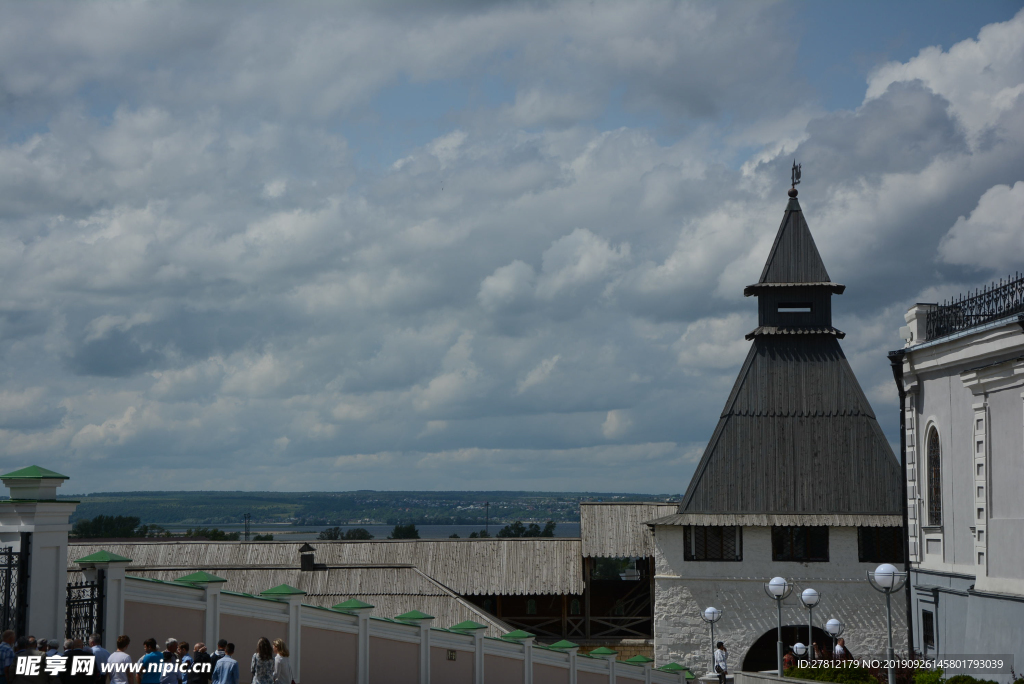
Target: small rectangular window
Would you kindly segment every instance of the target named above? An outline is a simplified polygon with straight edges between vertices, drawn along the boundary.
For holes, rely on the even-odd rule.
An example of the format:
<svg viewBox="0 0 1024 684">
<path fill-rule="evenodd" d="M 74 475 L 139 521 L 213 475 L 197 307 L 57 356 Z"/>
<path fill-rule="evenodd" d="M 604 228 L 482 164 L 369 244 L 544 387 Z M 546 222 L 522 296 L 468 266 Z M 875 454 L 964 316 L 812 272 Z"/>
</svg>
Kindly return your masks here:
<svg viewBox="0 0 1024 684">
<path fill-rule="evenodd" d="M 928 610 L 922 610 L 922 639 L 924 648 L 928 648 L 935 649 L 934 613 Z"/>
<path fill-rule="evenodd" d="M 829 535 L 827 526 L 772 526 L 772 543 L 773 561 L 814 562 L 827 562 L 829 558 Z"/>
<path fill-rule="evenodd" d="M 742 561 L 742 528 L 731 526 L 686 526 L 684 530 L 684 561 Z"/>
<path fill-rule="evenodd" d="M 985 555 L 982 551 L 977 554 L 978 558 L 978 565 L 984 565 L 985 561 Z"/>
<path fill-rule="evenodd" d="M 860 562 L 881 563 L 904 563 L 903 527 L 858 527 L 858 553 Z"/>
<path fill-rule="evenodd" d="M 984 517 L 984 508 L 978 508 L 977 511 L 977 519 L 981 521 Z"/>
<path fill-rule="evenodd" d="M 977 489 L 977 498 L 980 499 L 984 499 L 984 487 L 982 486 L 978 486 Z"/>
<path fill-rule="evenodd" d="M 976 453 L 981 454 L 984 452 L 984 442 L 979 440 L 976 444 Z"/>
<path fill-rule="evenodd" d="M 977 419 L 976 422 L 976 432 L 980 432 L 979 433 L 983 431 L 983 419 Z"/>
<path fill-rule="evenodd" d="M 984 464 L 977 464 L 976 468 L 977 476 L 981 478 L 985 477 L 984 476 Z"/>
<path fill-rule="evenodd" d="M 803 302 L 792 302 L 788 303 L 779 303 L 777 309 L 778 313 L 811 313 L 812 309 L 812 304 Z"/>
</svg>

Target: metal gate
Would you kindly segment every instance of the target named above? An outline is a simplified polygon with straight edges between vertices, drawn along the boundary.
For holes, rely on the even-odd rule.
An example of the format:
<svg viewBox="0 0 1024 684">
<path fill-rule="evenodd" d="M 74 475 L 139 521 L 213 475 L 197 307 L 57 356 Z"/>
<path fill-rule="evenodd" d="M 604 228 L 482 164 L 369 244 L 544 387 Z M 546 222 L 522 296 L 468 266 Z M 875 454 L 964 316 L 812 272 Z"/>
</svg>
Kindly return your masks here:
<svg viewBox="0 0 1024 684">
<path fill-rule="evenodd" d="M 97 580 L 92 582 L 84 580 L 68 583 L 67 587 L 66 610 L 66 631 L 65 638 L 72 639 L 80 639 L 86 644 L 90 635 L 96 633 L 103 634 L 103 597 L 104 573 L 102 569 L 97 572 Z"/>
<path fill-rule="evenodd" d="M 26 595 L 28 562 L 27 558 L 28 542 L 23 537 L 22 544 L 23 552 L 16 551 L 11 547 L 0 548 L 0 596 L 2 596 L 2 609 L 0 609 L 0 630 L 11 629 L 20 635 L 25 633 L 27 609 Z"/>
</svg>

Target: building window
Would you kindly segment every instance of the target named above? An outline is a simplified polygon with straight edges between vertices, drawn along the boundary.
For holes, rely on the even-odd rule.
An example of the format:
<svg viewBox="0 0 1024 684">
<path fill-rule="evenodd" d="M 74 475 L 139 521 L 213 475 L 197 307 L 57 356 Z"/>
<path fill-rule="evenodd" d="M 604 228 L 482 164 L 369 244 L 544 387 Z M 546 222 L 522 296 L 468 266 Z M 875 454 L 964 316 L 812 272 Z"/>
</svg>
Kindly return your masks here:
<svg viewBox="0 0 1024 684">
<path fill-rule="evenodd" d="M 527 604 L 527 615 L 537 615 L 537 603 L 535 599 L 528 599 Z"/>
<path fill-rule="evenodd" d="M 930 648 L 935 650 L 934 622 L 934 615 L 932 611 L 922 610 L 922 638 L 924 649 Z"/>
<path fill-rule="evenodd" d="M 572 615 L 579 615 L 581 612 L 581 608 L 579 599 L 574 598 L 570 603 L 569 613 Z"/>
<path fill-rule="evenodd" d="M 902 527 L 858 527 L 858 549 L 860 562 L 881 563 L 904 563 L 904 543 Z"/>
<path fill-rule="evenodd" d="M 828 526 L 772 526 L 772 551 L 773 561 L 818 562 L 825 562 L 829 561 L 828 534 Z"/>
<path fill-rule="evenodd" d="M 733 526 L 686 526 L 684 530 L 684 561 L 742 561 L 742 528 Z"/>
<path fill-rule="evenodd" d="M 929 432 L 927 444 L 928 468 L 928 481 L 927 485 L 928 499 L 928 526 L 942 526 L 942 521 L 941 509 L 942 505 L 941 498 L 942 494 L 941 487 L 941 459 L 939 437 L 936 429 L 932 427 Z"/>
</svg>

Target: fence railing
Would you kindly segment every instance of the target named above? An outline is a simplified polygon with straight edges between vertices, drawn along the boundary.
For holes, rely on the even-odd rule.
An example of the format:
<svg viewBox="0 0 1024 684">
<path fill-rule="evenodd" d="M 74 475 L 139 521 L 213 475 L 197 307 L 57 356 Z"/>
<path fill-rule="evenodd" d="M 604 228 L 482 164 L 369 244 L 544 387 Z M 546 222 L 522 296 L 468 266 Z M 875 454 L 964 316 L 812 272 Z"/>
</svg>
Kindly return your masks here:
<svg viewBox="0 0 1024 684">
<path fill-rule="evenodd" d="M 1018 273 L 974 291 L 945 302 L 927 313 L 926 331 L 927 339 L 931 340 L 965 330 L 979 325 L 1015 314 L 1024 313 L 1024 274 Z"/>
</svg>

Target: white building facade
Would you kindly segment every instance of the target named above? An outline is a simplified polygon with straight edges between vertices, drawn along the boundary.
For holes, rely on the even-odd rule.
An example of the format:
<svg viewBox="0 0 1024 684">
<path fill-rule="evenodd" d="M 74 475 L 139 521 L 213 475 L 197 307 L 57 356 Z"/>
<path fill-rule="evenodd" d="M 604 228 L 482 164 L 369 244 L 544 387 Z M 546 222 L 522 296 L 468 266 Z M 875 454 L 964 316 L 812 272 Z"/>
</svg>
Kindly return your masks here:
<svg viewBox="0 0 1024 684">
<path fill-rule="evenodd" d="M 699 615 L 709 606 L 724 611 L 715 633 L 728 649 L 733 670 L 764 670 L 776 667 L 776 603 L 764 592 L 764 582 L 781 575 L 797 589 L 783 604 L 784 644 L 808 641 L 808 610 L 797 600 L 800 589 L 816 588 L 823 596 L 814 614 L 812 640 L 830 653 L 833 641 L 820 627 L 831 617 L 845 623 L 845 640 L 855 656 L 884 656 L 887 644 L 885 597 L 870 586 L 866 574 L 883 562 L 905 564 L 901 468 L 838 342 L 845 334 L 832 326 L 832 298 L 846 288 L 830 280 L 793 191 L 759 282 L 744 289 L 745 295 L 758 298 L 759 326 L 747 336 L 752 345 L 677 513 L 649 522 L 655 533 L 655 661 L 681 661 L 697 669 L 708 666 L 711 648 L 709 629 Z M 897 652 L 907 651 L 906 594 L 893 596 L 894 641 Z"/>
<path fill-rule="evenodd" d="M 919 304 L 909 310 L 901 336 L 908 341 L 904 349 L 890 354 L 903 388 L 909 550 L 915 649 L 925 654 L 1014 654 L 1017 672 L 1024 669 L 1024 312 L 1024 276 L 1017 276 L 945 305 Z"/>
</svg>

